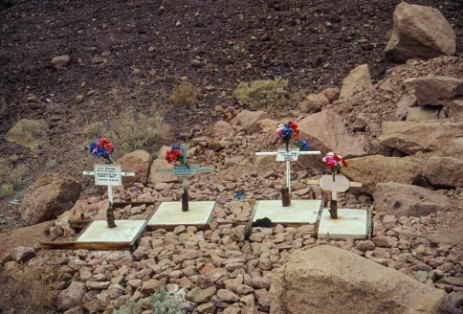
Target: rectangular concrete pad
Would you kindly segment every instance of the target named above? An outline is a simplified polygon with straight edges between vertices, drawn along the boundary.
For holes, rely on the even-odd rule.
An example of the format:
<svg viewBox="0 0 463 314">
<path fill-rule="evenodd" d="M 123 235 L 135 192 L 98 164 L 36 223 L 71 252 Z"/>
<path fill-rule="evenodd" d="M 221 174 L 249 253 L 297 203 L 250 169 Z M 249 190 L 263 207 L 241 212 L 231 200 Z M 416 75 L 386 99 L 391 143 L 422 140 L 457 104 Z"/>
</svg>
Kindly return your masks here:
<svg viewBox="0 0 463 314">
<path fill-rule="evenodd" d="M 171 225 L 204 225 L 208 224 L 212 215 L 216 202 L 212 201 L 193 201 L 189 203 L 189 210 L 185 212 L 182 211 L 182 202 L 162 202 L 157 209 L 154 214 L 148 222 L 147 226 L 149 227 Z"/>
<path fill-rule="evenodd" d="M 118 226 L 114 228 L 107 228 L 107 220 L 96 220 L 91 223 L 83 232 L 75 242 L 106 242 L 110 243 L 125 242 L 134 242 L 142 232 L 145 226 L 146 222 L 145 220 L 116 220 L 115 223 Z"/>
<path fill-rule="evenodd" d="M 368 221 L 369 217 L 368 213 L 366 209 L 358 209 L 338 208 L 338 219 L 331 219 L 328 207 L 323 209 L 318 230 L 318 238 L 324 238 L 328 233 L 330 238 L 335 239 L 345 239 L 349 238 L 356 239 L 366 239 L 368 235 L 368 231 L 369 225 Z"/>
<path fill-rule="evenodd" d="M 270 219 L 274 223 L 298 223 L 313 224 L 317 221 L 317 217 L 322 204 L 322 200 L 291 200 L 291 206 L 287 207 L 282 207 L 282 200 L 261 200 L 256 202 L 256 207 L 253 222 L 259 219 L 266 217 Z"/>
</svg>

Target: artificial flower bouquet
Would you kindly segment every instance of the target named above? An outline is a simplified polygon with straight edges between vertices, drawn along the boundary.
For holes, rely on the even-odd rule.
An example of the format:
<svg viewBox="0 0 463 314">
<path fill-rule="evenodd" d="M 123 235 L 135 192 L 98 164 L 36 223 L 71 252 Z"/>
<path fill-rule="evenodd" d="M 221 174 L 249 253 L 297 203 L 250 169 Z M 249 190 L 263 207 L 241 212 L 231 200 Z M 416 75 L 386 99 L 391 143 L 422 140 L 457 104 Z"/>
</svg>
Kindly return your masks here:
<svg viewBox="0 0 463 314">
<path fill-rule="evenodd" d="M 112 164 L 111 154 L 114 152 L 114 148 L 111 142 L 105 138 L 101 138 L 98 142 L 94 141 L 90 143 L 89 148 L 89 152 L 96 158 L 100 158 L 100 157 L 104 158 L 106 163 L 111 164 Z"/>
<path fill-rule="evenodd" d="M 183 154 L 182 153 L 182 147 L 178 145 L 174 144 L 175 145 L 172 145 L 171 149 L 166 151 L 166 159 L 169 164 L 172 163 L 177 164 L 186 165 L 186 162 Z"/>
<path fill-rule="evenodd" d="M 341 173 L 341 168 L 344 167 L 348 168 L 348 163 L 340 156 L 332 152 L 329 152 L 322 160 L 328 168 L 328 172 L 332 175 L 333 179 L 334 182 L 335 180 L 335 175 Z"/>
<path fill-rule="evenodd" d="M 280 124 L 277 129 L 274 136 L 275 138 L 280 139 L 284 142 L 286 147 L 286 151 L 289 152 L 289 147 L 292 139 L 294 141 L 294 145 L 302 151 L 306 151 L 309 149 L 309 145 L 307 141 L 299 139 L 299 132 L 297 124 L 292 121 L 288 121 L 288 123 Z"/>
</svg>

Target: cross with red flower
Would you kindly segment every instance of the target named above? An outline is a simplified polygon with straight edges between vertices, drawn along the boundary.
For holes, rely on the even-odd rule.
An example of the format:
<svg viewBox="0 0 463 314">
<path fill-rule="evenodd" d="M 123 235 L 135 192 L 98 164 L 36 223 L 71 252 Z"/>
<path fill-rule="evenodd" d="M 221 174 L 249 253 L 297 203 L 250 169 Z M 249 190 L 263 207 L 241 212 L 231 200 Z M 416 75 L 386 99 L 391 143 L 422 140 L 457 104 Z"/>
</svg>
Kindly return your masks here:
<svg viewBox="0 0 463 314">
<path fill-rule="evenodd" d="M 335 175 L 341 173 L 341 167 L 346 167 L 347 169 L 348 165 L 347 162 L 340 156 L 332 152 L 329 152 L 322 160 L 325 164 L 327 166 L 328 170 L 332 175 L 333 177 L 333 181 L 335 181 Z"/>
</svg>

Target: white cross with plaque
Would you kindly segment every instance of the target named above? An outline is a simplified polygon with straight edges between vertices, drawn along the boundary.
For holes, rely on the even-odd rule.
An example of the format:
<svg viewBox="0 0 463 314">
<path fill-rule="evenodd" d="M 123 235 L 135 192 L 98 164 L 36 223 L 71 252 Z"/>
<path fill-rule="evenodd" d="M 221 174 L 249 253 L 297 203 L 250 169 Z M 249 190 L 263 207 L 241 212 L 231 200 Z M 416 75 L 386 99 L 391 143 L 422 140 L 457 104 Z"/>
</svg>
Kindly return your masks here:
<svg viewBox="0 0 463 314">
<path fill-rule="evenodd" d="M 189 186 L 188 177 L 194 175 L 198 173 L 208 173 L 213 172 L 213 168 L 203 168 L 196 164 L 187 164 L 186 161 L 187 155 L 186 145 L 182 144 L 180 148 L 181 148 L 181 154 L 183 157 L 183 164 L 174 164 L 174 169 L 158 169 L 157 172 L 164 173 L 168 172 L 172 173 L 176 176 L 183 177 L 183 190 L 184 192 L 182 196 L 182 211 L 188 211 L 188 190 Z"/>
<path fill-rule="evenodd" d="M 116 227 L 114 220 L 113 195 L 112 186 L 122 186 L 122 176 L 135 176 L 135 172 L 121 172 L 121 165 L 105 164 L 96 164 L 93 171 L 83 171 L 83 175 L 90 175 L 95 177 L 95 185 L 107 186 L 108 194 L 109 205 L 108 214 L 108 227 L 112 228 Z"/>
<path fill-rule="evenodd" d="M 291 170 L 290 166 L 292 161 L 297 161 L 299 155 L 317 155 L 322 153 L 319 151 L 302 151 L 298 148 L 290 148 L 287 152 L 286 148 L 279 148 L 277 152 L 256 152 L 256 156 L 276 156 L 276 161 L 286 161 L 286 185 L 288 189 L 289 193 L 291 193 Z"/>
</svg>

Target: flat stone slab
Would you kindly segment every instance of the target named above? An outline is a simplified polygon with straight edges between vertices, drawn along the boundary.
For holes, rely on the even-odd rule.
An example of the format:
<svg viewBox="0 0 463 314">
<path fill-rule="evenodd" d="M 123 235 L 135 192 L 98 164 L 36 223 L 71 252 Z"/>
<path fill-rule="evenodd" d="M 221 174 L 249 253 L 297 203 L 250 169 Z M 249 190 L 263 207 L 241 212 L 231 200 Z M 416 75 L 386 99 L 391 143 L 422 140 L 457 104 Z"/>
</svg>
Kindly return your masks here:
<svg viewBox="0 0 463 314">
<path fill-rule="evenodd" d="M 102 242 L 113 243 L 126 242 L 131 243 L 135 241 L 140 235 L 143 232 L 146 222 L 145 220 L 116 220 L 115 223 L 118 226 L 114 228 L 107 228 L 107 220 L 95 220 L 88 226 L 78 238 L 76 242 L 80 243 L 85 242 Z"/>
<path fill-rule="evenodd" d="M 315 224 L 322 204 L 322 200 L 291 200 L 291 206 L 287 207 L 282 207 L 282 200 L 261 200 L 256 202 L 255 215 L 254 213 L 253 222 L 259 219 L 266 217 L 270 219 L 274 223 L 292 223 L 311 224 Z"/>
<path fill-rule="evenodd" d="M 147 226 L 150 227 L 173 226 L 180 225 L 207 225 L 211 218 L 216 202 L 212 201 L 193 201 L 189 203 L 189 210 L 185 212 L 182 209 L 182 202 L 162 202 L 148 222 Z"/>
<path fill-rule="evenodd" d="M 345 239 L 349 238 L 356 239 L 365 239 L 368 237 L 370 225 L 370 218 L 366 209 L 358 209 L 338 208 L 338 219 L 332 219 L 330 217 L 329 208 L 323 208 L 319 224 L 318 233 L 318 238 L 323 238 L 329 234 L 329 237 L 333 239 Z"/>
</svg>

